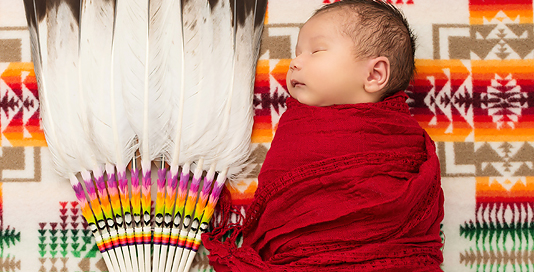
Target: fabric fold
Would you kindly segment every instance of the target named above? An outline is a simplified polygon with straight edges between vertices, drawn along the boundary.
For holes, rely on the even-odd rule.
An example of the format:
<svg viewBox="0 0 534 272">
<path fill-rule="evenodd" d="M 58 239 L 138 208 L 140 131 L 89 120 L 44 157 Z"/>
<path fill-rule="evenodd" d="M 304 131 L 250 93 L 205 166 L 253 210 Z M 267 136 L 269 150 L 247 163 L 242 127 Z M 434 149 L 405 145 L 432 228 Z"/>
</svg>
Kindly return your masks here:
<svg viewBox="0 0 534 272">
<path fill-rule="evenodd" d="M 247 210 L 243 226 L 234 228 L 232 236 L 243 233 L 243 245 L 238 248 L 231 238 L 223 244 L 212 234 L 203 236 L 204 245 L 210 252 L 210 263 L 219 271 L 300 271 L 319 269 L 323 271 L 342 271 L 346 270 L 375 271 L 441 271 L 439 267 L 443 260 L 441 249 L 440 224 L 443 217 L 443 193 L 441 189 L 439 163 L 432 140 L 412 117 L 405 101 L 407 97 L 402 91 L 382 102 L 324 107 L 306 106 L 288 97 L 288 109 L 281 118 L 278 129 L 259 176 L 259 183 L 253 202 Z"/>
</svg>

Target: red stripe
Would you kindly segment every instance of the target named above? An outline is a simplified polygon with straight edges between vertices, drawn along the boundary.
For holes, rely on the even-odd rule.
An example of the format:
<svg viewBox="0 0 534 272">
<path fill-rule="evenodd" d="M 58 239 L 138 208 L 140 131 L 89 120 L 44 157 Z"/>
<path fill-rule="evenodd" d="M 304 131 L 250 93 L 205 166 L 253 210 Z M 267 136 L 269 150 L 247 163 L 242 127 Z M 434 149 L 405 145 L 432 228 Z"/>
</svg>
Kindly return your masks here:
<svg viewBox="0 0 534 272">
<path fill-rule="evenodd" d="M 483 5 L 487 6 L 492 5 L 498 6 L 503 5 L 517 4 L 524 5 L 532 5 L 532 0 L 470 0 L 469 3 L 470 6 L 475 5 Z M 533 6 L 528 7 L 531 9 L 532 7 Z"/>
</svg>

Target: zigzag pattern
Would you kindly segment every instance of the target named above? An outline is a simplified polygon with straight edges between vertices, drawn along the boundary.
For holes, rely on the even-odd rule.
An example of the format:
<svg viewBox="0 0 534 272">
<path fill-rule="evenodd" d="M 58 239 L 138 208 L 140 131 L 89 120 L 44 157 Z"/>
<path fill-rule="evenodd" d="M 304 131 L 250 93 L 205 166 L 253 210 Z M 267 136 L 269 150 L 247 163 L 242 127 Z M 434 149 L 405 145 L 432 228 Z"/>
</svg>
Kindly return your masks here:
<svg viewBox="0 0 534 272">
<path fill-rule="evenodd" d="M 471 133 L 472 141 L 482 141 L 491 137 L 494 142 L 496 135 L 498 140 L 529 140 L 531 132 L 534 128 L 534 114 L 530 109 L 534 107 L 534 81 L 529 79 L 530 73 L 534 73 L 534 68 L 526 74 L 510 72 L 519 68 L 532 65 L 532 61 L 516 61 L 505 63 L 496 63 L 474 62 L 470 72 L 459 60 L 418 60 L 416 63 L 418 72 L 412 84 L 407 91 L 412 114 L 433 137 L 436 141 L 464 141 Z M 492 65 L 500 65 L 493 69 Z"/>
<path fill-rule="evenodd" d="M 522 264 L 534 263 L 534 253 L 528 250 L 518 251 L 514 250 L 510 251 L 503 251 L 499 250 L 495 251 L 490 251 L 472 250 L 472 249 L 460 254 L 460 262 L 464 263 L 469 266 L 475 265 L 483 269 L 480 271 L 487 271 L 486 267 L 491 269 L 490 266 L 505 266 L 509 265 L 520 271 Z"/>
<path fill-rule="evenodd" d="M 99 255 L 99 251 L 93 239 L 92 232 L 88 229 L 88 225 L 82 216 L 77 202 L 60 202 L 59 215 L 61 222 L 43 222 L 39 223 L 39 252 L 40 256 L 39 260 L 41 263 L 40 272 L 57 271 L 61 268 L 61 271 L 67 271 L 69 260 L 73 260 L 78 263 L 78 267 L 83 271 L 90 270 L 91 264 L 91 259 L 95 259 Z M 105 271 L 106 267 L 100 256 L 99 259 L 95 264 L 101 271 Z M 58 260 L 62 261 L 59 264 Z"/>
<path fill-rule="evenodd" d="M 15 257 L 5 257 L 5 258 L 0 256 L 0 271 L 13 271 L 20 270 L 21 268 L 21 262 L 20 260 L 16 260 Z"/>
<path fill-rule="evenodd" d="M 0 113 L 2 117 L 0 121 L 1 134 L 10 142 L 1 144 L 4 146 L 46 146 L 43 130 L 40 127 L 40 121 L 38 95 L 37 85 L 32 63 L 10 63 L 8 67 L 4 71 L 0 71 L 0 88 L 4 83 L 6 88 L 1 88 L 0 93 Z"/>
</svg>

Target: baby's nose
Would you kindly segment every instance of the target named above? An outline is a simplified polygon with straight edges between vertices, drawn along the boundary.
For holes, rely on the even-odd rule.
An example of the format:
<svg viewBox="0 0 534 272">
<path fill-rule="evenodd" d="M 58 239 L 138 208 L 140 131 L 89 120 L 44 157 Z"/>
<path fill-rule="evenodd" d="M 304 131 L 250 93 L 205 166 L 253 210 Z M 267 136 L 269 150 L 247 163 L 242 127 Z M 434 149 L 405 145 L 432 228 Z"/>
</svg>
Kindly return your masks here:
<svg viewBox="0 0 534 272">
<path fill-rule="evenodd" d="M 289 68 L 294 70 L 298 70 L 302 68 L 300 60 L 299 61 L 297 56 L 296 58 L 292 59 L 289 65 Z"/>
</svg>

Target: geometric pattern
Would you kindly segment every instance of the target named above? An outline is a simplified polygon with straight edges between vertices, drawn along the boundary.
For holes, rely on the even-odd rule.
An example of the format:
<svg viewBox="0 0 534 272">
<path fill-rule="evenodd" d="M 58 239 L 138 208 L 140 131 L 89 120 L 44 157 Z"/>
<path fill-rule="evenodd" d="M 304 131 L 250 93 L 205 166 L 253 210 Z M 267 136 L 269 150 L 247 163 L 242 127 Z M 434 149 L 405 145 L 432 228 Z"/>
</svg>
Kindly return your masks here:
<svg viewBox="0 0 534 272">
<path fill-rule="evenodd" d="M 0 183 L 0 271 L 13 271 L 20 270 L 21 261 L 14 256 L 11 255 L 9 249 L 13 247 L 20 242 L 21 237 L 21 233 L 15 229 L 10 226 L 4 227 L 3 214 L 3 207 L 2 198 L 3 192 L 2 183 Z"/>
<path fill-rule="evenodd" d="M 69 262 L 75 262 L 81 271 L 94 271 L 96 267 L 100 271 L 106 271 L 107 269 L 103 260 L 95 243 L 91 230 L 88 229 L 88 225 L 82 216 L 77 201 L 71 202 L 60 202 L 59 215 L 60 213 L 60 222 L 43 222 L 39 223 L 39 261 L 41 265 L 39 272 L 58 271 L 68 271 Z"/>
<path fill-rule="evenodd" d="M 441 169 L 443 177 L 467 176 L 479 177 L 490 176 L 499 177 L 534 176 L 534 142 L 523 142 L 437 142 L 438 155 L 440 159 Z"/>
<path fill-rule="evenodd" d="M 29 35 L 26 27 L 0 27 L 0 136 L 0 182 L 32 182 L 41 180 L 41 147 L 46 145 L 43 132 L 39 122 L 39 106 L 37 86 L 29 51 Z"/>
<path fill-rule="evenodd" d="M 30 146 L 20 147 L 4 147 L 6 146 L 0 148 L 0 182 L 37 182 L 41 181 L 41 147 L 34 147 Z"/>
<path fill-rule="evenodd" d="M 2 146 L 45 146 L 44 135 L 39 122 L 39 106 L 36 81 L 32 63 L 26 63 L 18 62 L 0 66 L 0 125 L 2 137 Z"/>
<path fill-rule="evenodd" d="M 468 242 L 463 251 L 459 252 L 459 262 L 474 271 L 529 271 L 534 269 L 534 252 L 531 246 L 534 236 L 534 70 L 534 39 L 532 15 L 532 0 L 496 1 L 471 0 L 469 4 L 470 16 L 468 25 L 438 25 L 433 27 L 434 59 L 425 63 L 422 74 L 415 79 L 419 83 L 413 92 L 414 104 L 423 98 L 428 108 L 422 111 L 427 117 L 418 119 L 423 126 L 432 127 L 442 123 L 441 130 L 435 130 L 443 176 L 472 176 L 475 180 L 475 209 L 470 219 L 460 226 L 460 236 Z M 460 138 L 450 138 L 447 134 L 454 134 Z M 424 89 L 429 90 L 423 97 Z"/>
<path fill-rule="evenodd" d="M 433 137 L 434 141 L 531 141 L 534 130 L 534 72 L 533 59 L 526 60 L 486 61 L 476 60 L 472 61 L 458 60 L 416 60 L 418 71 L 413 83 L 407 91 L 410 97 L 409 103 L 412 107 L 412 112 L 421 124 Z"/>
</svg>

